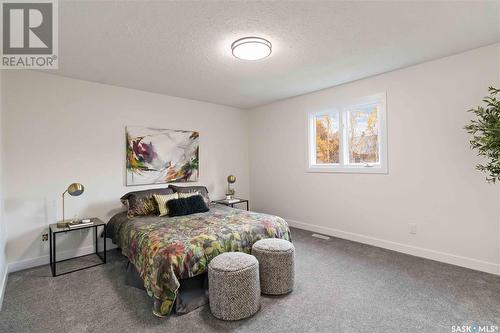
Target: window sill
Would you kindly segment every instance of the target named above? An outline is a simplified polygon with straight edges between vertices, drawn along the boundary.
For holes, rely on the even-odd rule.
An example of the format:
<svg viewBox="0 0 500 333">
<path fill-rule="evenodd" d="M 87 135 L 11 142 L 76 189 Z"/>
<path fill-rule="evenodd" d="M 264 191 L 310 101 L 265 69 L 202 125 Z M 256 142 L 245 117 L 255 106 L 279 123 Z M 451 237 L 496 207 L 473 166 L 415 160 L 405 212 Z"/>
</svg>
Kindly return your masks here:
<svg viewBox="0 0 500 333">
<path fill-rule="evenodd" d="M 372 167 L 360 166 L 338 167 L 330 166 L 309 166 L 305 172 L 312 173 L 344 173 L 367 174 L 388 174 L 387 167 L 385 166 L 374 166 Z"/>
</svg>

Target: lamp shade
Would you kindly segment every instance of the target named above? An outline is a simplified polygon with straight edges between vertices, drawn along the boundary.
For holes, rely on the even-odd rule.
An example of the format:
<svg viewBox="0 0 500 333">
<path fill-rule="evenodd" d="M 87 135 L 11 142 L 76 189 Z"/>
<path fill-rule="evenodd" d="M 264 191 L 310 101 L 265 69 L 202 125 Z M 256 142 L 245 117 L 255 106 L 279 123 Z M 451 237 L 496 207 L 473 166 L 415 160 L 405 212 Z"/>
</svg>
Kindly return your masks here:
<svg viewBox="0 0 500 333">
<path fill-rule="evenodd" d="M 68 187 L 67 192 L 72 196 L 77 196 L 81 195 L 84 191 L 84 187 L 82 184 L 78 183 L 73 183 Z"/>
</svg>

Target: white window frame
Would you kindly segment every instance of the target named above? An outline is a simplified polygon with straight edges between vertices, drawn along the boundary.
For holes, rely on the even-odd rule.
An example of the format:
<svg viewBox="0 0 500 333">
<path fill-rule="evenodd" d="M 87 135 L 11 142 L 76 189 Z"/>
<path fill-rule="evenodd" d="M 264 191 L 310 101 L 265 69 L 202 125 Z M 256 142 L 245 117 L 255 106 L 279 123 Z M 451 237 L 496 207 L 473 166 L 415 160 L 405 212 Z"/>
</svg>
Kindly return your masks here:
<svg viewBox="0 0 500 333">
<path fill-rule="evenodd" d="M 387 162 L 387 135 L 386 112 L 386 93 L 380 93 L 333 105 L 328 108 L 318 111 L 308 112 L 308 163 L 307 172 L 344 173 L 387 174 L 388 169 Z M 375 104 L 379 106 L 378 121 L 378 128 L 379 163 L 375 164 L 367 164 L 363 163 L 353 164 L 348 164 L 349 153 L 346 143 L 348 139 L 348 123 L 347 119 L 349 110 L 367 106 Z M 315 117 L 319 115 L 333 115 L 339 114 L 339 163 L 331 164 L 316 164 L 316 134 Z"/>
</svg>

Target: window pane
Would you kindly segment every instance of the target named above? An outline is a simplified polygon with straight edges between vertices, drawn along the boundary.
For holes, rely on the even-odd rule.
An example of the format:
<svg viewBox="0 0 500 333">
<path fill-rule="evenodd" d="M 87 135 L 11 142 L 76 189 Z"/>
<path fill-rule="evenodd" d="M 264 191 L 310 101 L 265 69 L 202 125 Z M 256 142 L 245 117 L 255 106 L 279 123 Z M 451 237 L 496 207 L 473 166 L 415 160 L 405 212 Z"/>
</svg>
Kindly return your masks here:
<svg viewBox="0 0 500 333">
<path fill-rule="evenodd" d="M 379 163 L 379 144 L 378 135 L 379 131 L 378 124 L 378 106 L 372 106 L 349 111 L 348 136 L 349 164 L 361 163 Z"/>
<path fill-rule="evenodd" d="M 321 115 L 315 116 L 316 136 L 316 164 L 328 164 L 339 163 L 339 114 L 333 115 Z"/>
</svg>

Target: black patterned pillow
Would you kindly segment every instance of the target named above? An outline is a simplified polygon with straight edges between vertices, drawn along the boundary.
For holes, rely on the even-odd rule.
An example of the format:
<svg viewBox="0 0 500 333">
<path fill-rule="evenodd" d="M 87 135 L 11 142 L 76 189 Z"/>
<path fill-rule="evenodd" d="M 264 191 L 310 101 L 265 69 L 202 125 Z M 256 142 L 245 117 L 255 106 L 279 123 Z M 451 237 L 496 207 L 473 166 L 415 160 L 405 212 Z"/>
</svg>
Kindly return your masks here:
<svg viewBox="0 0 500 333">
<path fill-rule="evenodd" d="M 210 211 L 202 196 L 200 195 L 194 195 L 186 198 L 182 198 L 170 200 L 166 203 L 169 212 L 169 216 L 173 217 L 174 216 L 181 216 Z"/>
<path fill-rule="evenodd" d="M 130 218 L 137 216 L 152 215 L 159 215 L 159 208 L 153 194 L 158 194 L 163 195 L 175 193 L 172 189 L 168 188 L 157 188 L 159 189 L 154 189 L 139 191 L 130 192 L 121 197 L 121 202 L 128 207 L 127 216 Z"/>
</svg>

